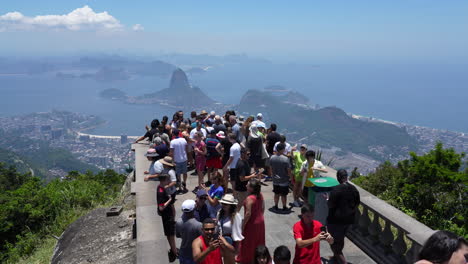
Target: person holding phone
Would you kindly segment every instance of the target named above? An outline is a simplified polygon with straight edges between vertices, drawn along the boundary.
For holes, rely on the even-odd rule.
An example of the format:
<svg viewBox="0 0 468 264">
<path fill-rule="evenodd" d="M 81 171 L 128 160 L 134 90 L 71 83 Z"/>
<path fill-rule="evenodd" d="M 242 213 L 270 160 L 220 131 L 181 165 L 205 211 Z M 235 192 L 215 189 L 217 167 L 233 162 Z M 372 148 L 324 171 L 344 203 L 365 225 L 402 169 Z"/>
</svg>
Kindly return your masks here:
<svg viewBox="0 0 468 264">
<path fill-rule="evenodd" d="M 293 262 L 295 264 L 321 264 L 320 249 L 320 241 L 324 240 L 333 245 L 334 239 L 327 231 L 326 227 L 322 225 L 319 221 L 314 220 L 314 207 L 306 203 L 301 209 L 301 220 L 296 223 L 293 227 L 294 238 L 296 242 L 295 251 L 295 256 Z"/>
<path fill-rule="evenodd" d="M 247 198 L 248 194 L 247 188 L 247 184 L 250 179 L 257 178 L 261 177 L 261 172 L 251 172 L 251 167 L 248 162 L 249 158 L 249 154 L 246 148 L 241 148 L 241 157 L 237 164 L 236 168 L 238 173 L 235 179 L 236 183 L 235 184 L 235 197 L 238 201 L 237 208 L 237 212 L 241 209 L 245 199 Z"/>
<path fill-rule="evenodd" d="M 192 247 L 193 259 L 195 263 L 204 264 L 222 264 L 222 257 L 220 247 L 222 246 L 224 238 L 220 237 L 219 233 L 216 232 L 216 223 L 212 218 L 208 218 L 203 221 L 202 230 L 202 235 L 196 238 L 192 243 Z"/>
</svg>

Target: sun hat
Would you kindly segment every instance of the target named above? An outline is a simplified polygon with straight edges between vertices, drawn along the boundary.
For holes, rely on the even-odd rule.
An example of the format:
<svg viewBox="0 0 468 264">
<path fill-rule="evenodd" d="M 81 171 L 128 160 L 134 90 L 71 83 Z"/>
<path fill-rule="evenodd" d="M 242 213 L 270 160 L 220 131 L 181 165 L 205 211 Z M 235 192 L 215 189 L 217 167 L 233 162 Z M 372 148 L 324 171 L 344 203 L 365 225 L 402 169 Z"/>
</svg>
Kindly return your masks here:
<svg viewBox="0 0 468 264">
<path fill-rule="evenodd" d="M 208 194 L 206 190 L 204 189 L 199 189 L 196 194 L 197 197 L 205 196 L 205 195 L 207 196 Z"/>
<path fill-rule="evenodd" d="M 215 116 L 216 115 L 215 111 L 211 111 L 210 114 L 210 116 Z"/>
<path fill-rule="evenodd" d="M 172 157 L 168 156 L 167 156 L 165 157 L 164 158 L 164 159 L 159 160 L 159 162 L 165 165 L 169 166 L 174 167 L 174 165 Z"/>
<path fill-rule="evenodd" d="M 200 115 L 208 114 L 206 110 L 202 110 L 200 113 Z"/>
<path fill-rule="evenodd" d="M 225 194 L 221 200 L 220 199 L 220 203 L 225 204 L 237 205 L 238 203 L 237 198 L 236 200 L 232 194 Z"/>
<path fill-rule="evenodd" d="M 190 200 L 186 200 L 182 203 L 181 208 L 183 212 L 192 212 L 194 210 L 195 206 L 196 205 L 194 200 L 188 199 Z"/>
<path fill-rule="evenodd" d="M 215 135 L 218 137 L 222 139 L 226 138 L 225 137 L 225 135 L 224 131 L 220 131 Z"/>
<path fill-rule="evenodd" d="M 151 148 L 152 149 L 148 149 L 145 155 L 147 157 L 158 157 L 159 155 L 156 151 L 155 149 Z"/>
</svg>

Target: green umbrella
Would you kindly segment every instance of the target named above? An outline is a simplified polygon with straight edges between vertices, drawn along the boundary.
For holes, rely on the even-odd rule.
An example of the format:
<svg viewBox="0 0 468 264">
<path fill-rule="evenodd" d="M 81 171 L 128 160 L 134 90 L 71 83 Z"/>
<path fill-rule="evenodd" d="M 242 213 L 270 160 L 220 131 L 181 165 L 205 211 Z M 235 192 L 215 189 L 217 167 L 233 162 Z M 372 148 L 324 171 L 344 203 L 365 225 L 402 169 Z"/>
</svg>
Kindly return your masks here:
<svg viewBox="0 0 468 264">
<path fill-rule="evenodd" d="M 339 185 L 339 183 L 335 178 L 329 177 L 319 177 L 317 178 L 313 178 L 307 179 L 311 182 L 316 186 L 319 187 L 333 187 Z"/>
</svg>

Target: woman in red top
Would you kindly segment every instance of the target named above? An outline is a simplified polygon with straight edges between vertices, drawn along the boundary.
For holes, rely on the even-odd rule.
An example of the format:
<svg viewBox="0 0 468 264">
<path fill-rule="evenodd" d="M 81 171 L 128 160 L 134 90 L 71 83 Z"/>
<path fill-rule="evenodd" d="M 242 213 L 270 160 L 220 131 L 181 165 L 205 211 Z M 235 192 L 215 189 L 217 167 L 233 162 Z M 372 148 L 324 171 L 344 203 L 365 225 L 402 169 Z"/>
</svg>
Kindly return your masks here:
<svg viewBox="0 0 468 264">
<path fill-rule="evenodd" d="M 261 245 L 265 245 L 265 235 L 264 210 L 264 200 L 261 191 L 261 184 L 256 178 L 249 181 L 247 188 L 249 195 L 245 200 L 243 205 L 244 207 L 244 219 L 242 228 L 244 239 L 240 244 L 239 251 L 236 261 L 242 264 L 250 264 L 254 262 L 255 249 Z"/>
</svg>

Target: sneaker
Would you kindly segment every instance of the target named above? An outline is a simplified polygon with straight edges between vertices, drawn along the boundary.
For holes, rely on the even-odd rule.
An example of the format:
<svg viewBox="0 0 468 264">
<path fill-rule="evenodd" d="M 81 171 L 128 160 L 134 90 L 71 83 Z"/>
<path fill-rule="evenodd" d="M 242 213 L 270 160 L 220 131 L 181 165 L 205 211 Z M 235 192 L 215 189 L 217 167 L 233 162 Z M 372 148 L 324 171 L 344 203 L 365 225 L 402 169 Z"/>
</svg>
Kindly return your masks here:
<svg viewBox="0 0 468 264">
<path fill-rule="evenodd" d="M 295 200 L 292 204 L 293 207 L 301 207 L 300 202 L 296 200 L 296 202 Z"/>
</svg>

